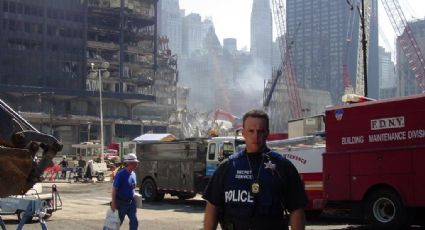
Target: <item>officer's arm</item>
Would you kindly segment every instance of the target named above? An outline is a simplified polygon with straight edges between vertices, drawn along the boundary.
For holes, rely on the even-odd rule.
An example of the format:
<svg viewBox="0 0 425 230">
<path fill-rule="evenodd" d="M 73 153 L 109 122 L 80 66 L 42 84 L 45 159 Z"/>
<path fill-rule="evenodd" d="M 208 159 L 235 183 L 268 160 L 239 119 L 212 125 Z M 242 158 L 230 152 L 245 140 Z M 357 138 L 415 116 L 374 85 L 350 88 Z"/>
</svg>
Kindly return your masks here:
<svg viewBox="0 0 425 230">
<path fill-rule="evenodd" d="M 289 220 L 290 222 L 291 230 L 304 230 L 305 228 L 305 214 L 304 209 L 295 209 L 297 210 L 293 210 L 290 214 Z"/>
<path fill-rule="evenodd" d="M 204 230 L 215 230 L 217 227 L 218 222 L 217 213 L 217 207 L 208 201 L 205 209 L 204 220 Z"/>
</svg>

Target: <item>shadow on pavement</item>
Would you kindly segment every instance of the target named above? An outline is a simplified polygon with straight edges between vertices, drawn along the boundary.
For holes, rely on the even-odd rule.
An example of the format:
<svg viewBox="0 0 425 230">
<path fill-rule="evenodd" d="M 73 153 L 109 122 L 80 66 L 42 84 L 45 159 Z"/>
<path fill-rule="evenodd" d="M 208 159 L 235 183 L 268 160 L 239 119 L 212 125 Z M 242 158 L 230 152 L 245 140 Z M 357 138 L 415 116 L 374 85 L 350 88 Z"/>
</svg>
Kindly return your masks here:
<svg viewBox="0 0 425 230">
<path fill-rule="evenodd" d="M 173 210 L 177 212 L 199 213 L 200 213 L 204 212 L 204 208 L 206 203 L 204 200 L 192 199 L 186 200 L 182 200 L 170 198 L 165 198 L 164 200 L 156 202 L 148 202 L 144 201 L 142 207 L 142 209 L 158 210 Z"/>
</svg>

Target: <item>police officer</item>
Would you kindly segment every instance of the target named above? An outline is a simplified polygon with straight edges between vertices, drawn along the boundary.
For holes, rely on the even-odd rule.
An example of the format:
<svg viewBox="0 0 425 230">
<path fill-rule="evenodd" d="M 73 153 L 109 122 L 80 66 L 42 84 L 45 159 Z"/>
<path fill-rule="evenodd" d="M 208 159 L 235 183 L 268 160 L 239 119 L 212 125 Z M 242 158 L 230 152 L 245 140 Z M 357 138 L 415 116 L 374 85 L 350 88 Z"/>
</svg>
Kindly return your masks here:
<svg viewBox="0 0 425 230">
<path fill-rule="evenodd" d="M 307 203 L 307 198 L 297 170 L 292 163 L 279 154 L 272 151 L 266 146 L 266 139 L 269 133 L 269 119 L 267 114 L 259 110 L 251 110 L 243 116 L 243 127 L 242 134 L 245 139 L 246 147 L 243 151 L 233 154 L 218 167 L 206 188 L 203 198 L 207 200 L 204 219 L 204 230 L 215 230 L 219 221 L 223 229 L 249 229 L 253 230 L 264 229 L 288 229 L 288 220 L 292 230 L 305 229 L 305 216 L 304 209 Z M 287 217 L 286 212 L 289 212 L 289 221 Z"/>
</svg>

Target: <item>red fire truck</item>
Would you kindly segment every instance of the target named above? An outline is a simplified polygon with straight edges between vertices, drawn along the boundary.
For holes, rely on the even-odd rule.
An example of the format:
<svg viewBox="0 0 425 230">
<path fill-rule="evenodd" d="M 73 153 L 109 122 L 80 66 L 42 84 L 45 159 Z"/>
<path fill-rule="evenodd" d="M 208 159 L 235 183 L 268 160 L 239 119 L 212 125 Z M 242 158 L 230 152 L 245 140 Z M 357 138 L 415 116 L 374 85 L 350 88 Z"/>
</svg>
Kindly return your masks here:
<svg viewBox="0 0 425 230">
<path fill-rule="evenodd" d="M 366 102 L 355 104 L 331 107 L 326 109 L 326 150 L 323 156 L 324 197 L 327 201 L 327 206 L 349 207 L 357 211 L 371 223 L 374 229 L 404 229 L 403 227 L 412 216 L 414 210 L 425 207 L 425 169 L 425 95 L 418 95 L 394 99 Z"/>
</svg>

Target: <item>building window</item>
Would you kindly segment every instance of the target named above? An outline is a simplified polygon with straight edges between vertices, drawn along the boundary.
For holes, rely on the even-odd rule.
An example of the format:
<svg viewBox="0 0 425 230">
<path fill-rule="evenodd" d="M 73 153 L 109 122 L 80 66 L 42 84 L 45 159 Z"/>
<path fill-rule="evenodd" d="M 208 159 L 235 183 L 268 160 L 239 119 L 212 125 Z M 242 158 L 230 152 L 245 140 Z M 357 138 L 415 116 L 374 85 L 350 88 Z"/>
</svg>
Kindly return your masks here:
<svg viewBox="0 0 425 230">
<path fill-rule="evenodd" d="M 30 6 L 26 5 L 24 5 L 24 14 L 26 15 L 30 15 Z"/>
<path fill-rule="evenodd" d="M 16 5 L 15 2 L 10 2 L 9 5 L 9 12 L 14 13 L 15 13 L 16 9 Z"/>
<path fill-rule="evenodd" d="M 16 13 L 18 14 L 22 14 L 23 12 L 23 4 L 21 3 L 17 3 L 16 6 Z"/>
<path fill-rule="evenodd" d="M 9 2 L 5 1 L 3 3 L 3 10 L 4 12 L 8 12 L 9 10 L 8 3 Z"/>
<path fill-rule="evenodd" d="M 29 22 L 25 22 L 24 25 L 24 30 L 26 33 L 30 33 L 31 31 L 31 24 Z"/>
<path fill-rule="evenodd" d="M 9 31 L 15 31 L 16 29 L 16 24 L 15 20 L 9 20 L 9 26 L 8 27 Z"/>
</svg>

